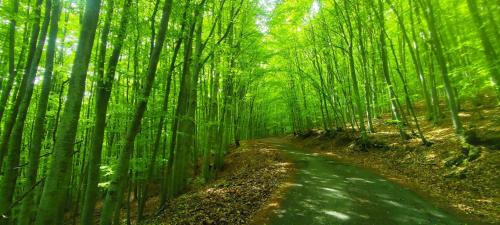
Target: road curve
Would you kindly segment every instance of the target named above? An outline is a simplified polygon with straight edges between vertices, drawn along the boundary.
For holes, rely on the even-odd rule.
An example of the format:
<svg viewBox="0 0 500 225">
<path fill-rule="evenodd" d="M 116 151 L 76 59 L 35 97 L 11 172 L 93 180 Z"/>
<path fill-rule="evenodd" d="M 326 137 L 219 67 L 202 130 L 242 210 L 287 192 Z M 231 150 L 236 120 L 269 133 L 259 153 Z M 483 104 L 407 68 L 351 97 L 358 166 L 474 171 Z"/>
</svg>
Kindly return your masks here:
<svg viewBox="0 0 500 225">
<path fill-rule="evenodd" d="M 270 224 L 275 225 L 353 224 L 381 224 L 385 225 L 396 224 L 466 224 L 457 218 L 438 208 L 433 204 L 399 185 L 364 169 L 308 153 L 284 142 L 280 139 L 265 139 L 264 142 L 278 147 L 284 151 L 295 164 L 297 173 L 291 186 L 285 195 L 281 207 L 273 213 L 270 219 Z"/>
</svg>

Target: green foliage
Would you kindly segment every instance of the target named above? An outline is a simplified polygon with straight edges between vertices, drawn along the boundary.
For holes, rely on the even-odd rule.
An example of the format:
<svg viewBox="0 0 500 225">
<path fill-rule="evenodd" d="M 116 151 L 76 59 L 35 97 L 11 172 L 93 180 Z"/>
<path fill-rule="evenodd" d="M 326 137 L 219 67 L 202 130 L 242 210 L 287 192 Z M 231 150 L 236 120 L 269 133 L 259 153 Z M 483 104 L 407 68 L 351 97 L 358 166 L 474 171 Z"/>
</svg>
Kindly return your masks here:
<svg viewBox="0 0 500 225">
<path fill-rule="evenodd" d="M 114 0 L 113 9 L 110 1 L 101 1 L 96 40 L 87 50 L 91 53 L 84 85 L 69 90 L 75 61 L 85 61 L 75 55 L 82 31 L 86 1 L 62 1 L 62 12 L 58 27 L 52 84 L 42 130 L 34 130 L 43 84 L 41 76 L 35 78 L 34 94 L 29 103 L 25 121 L 16 116 L 9 119 L 16 104 L 24 72 L 30 65 L 30 35 L 35 26 L 34 7 L 37 1 L 4 0 L 0 13 L 0 72 L 0 93 L 6 94 L 5 113 L 0 116 L 2 142 L 8 147 L 11 141 L 5 131 L 9 123 L 22 122 L 21 151 L 12 154 L 7 147 L 0 149 L 0 166 L 7 160 L 7 153 L 20 158 L 19 166 L 29 163 L 31 143 L 36 133 L 43 136 L 40 162 L 33 162 L 37 167 L 35 177 L 29 177 L 23 166 L 16 173 L 14 183 L 22 183 L 10 189 L 17 200 L 26 192 L 26 184 L 46 176 L 54 165 L 71 163 L 70 169 L 60 172 L 67 177 L 72 203 L 81 204 L 80 192 L 85 193 L 90 157 L 100 155 L 99 187 L 108 191 L 112 189 L 112 178 L 117 176 L 119 160 L 124 153 L 130 165 L 122 173 L 132 176 L 129 182 L 137 187 L 136 195 L 143 203 L 150 197 L 146 193 L 150 184 L 162 180 L 160 195 L 163 202 L 184 190 L 185 183 L 194 180 L 208 181 L 215 170 L 222 168 L 222 161 L 228 146 L 241 140 L 292 133 L 303 133 L 314 128 L 359 130 L 363 136 L 374 131 L 375 120 L 389 114 L 393 116 L 382 120 L 398 129 L 403 138 L 417 130 L 422 141 L 426 143 L 415 110 L 421 108 L 435 123 L 442 118 L 442 112 L 453 108 L 451 103 L 446 110 L 439 106 L 452 91 L 461 104 L 471 100 L 478 106 L 484 93 L 491 93 L 500 86 L 494 79 L 498 74 L 499 9 L 494 1 L 482 1 L 475 15 L 470 0 L 445 1 L 423 0 L 362 0 L 358 1 L 326 0 L 174 0 L 157 69 L 148 68 L 152 61 L 151 51 L 158 43 L 164 1 L 133 0 L 127 13 L 123 12 L 126 1 Z M 97 94 L 102 92 L 101 80 L 111 85 L 105 123 L 96 124 L 96 115 L 103 104 Z M 72 132 L 61 132 L 63 122 L 75 127 L 76 139 L 54 157 L 56 145 L 65 141 L 60 137 Z M 119 43 L 123 45 L 116 66 L 116 74 L 107 81 L 98 70 L 109 71 L 112 53 Z M 94 134 L 98 125 L 105 125 L 101 152 L 95 153 Z M 111 9 L 110 28 L 105 49 L 101 47 L 107 9 Z M 122 15 L 129 20 L 122 40 L 119 33 Z M 83 98 L 77 102 L 71 94 L 78 88 L 84 88 Z M 46 57 L 41 57 L 38 76 L 48 68 Z M 65 111 L 69 114 L 79 112 L 81 117 L 63 121 Z M 9 66 L 14 63 L 16 75 L 9 85 Z M 35 188 L 35 197 L 43 193 L 43 188 Z M 12 6 L 16 1 L 20 5 L 17 14 Z M 12 20 L 16 18 L 16 27 L 11 33 Z M 471 160 L 479 155 L 473 152 L 468 156 Z M 0 185 L 5 183 L 2 167 Z M 133 124 L 135 117 L 139 118 L 139 127 Z M 150 95 L 146 85 L 152 82 Z M 432 7 L 434 15 L 426 15 Z M 38 206 L 38 198 L 30 207 Z M 75 102 L 68 109 L 67 102 Z M 440 55 L 437 44 L 442 45 Z M 123 149 L 130 143 L 131 149 Z"/>
</svg>

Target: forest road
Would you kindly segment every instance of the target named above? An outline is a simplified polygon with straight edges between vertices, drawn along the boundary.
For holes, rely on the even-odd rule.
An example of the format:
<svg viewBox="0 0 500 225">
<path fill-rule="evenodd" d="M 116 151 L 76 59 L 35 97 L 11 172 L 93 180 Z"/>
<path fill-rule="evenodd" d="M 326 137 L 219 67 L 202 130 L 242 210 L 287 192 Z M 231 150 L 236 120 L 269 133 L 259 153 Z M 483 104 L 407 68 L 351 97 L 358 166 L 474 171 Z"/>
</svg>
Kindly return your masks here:
<svg viewBox="0 0 500 225">
<path fill-rule="evenodd" d="M 294 178 L 290 188 L 286 193 L 280 208 L 271 215 L 270 224 L 275 225 L 352 224 L 381 224 L 385 225 L 396 224 L 466 224 L 458 218 L 438 208 L 433 204 L 401 186 L 371 172 L 361 168 L 312 154 L 297 148 L 283 139 L 275 138 L 260 140 L 283 150 L 295 164 L 297 174 Z"/>
</svg>

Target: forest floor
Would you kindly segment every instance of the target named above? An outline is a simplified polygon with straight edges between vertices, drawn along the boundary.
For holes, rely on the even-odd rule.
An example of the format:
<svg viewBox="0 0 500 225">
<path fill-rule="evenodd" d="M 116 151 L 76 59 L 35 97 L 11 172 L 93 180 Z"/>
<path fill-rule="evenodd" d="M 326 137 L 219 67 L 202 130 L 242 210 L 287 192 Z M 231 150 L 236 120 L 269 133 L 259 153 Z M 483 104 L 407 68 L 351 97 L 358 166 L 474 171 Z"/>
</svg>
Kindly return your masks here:
<svg viewBox="0 0 500 225">
<path fill-rule="evenodd" d="M 234 149 L 226 156 L 224 169 L 217 174 L 217 179 L 210 183 L 180 196 L 171 202 L 162 213 L 149 220 L 144 224 L 245 224 L 262 224 L 262 220 L 276 206 L 281 199 L 280 195 L 286 188 L 286 183 L 293 175 L 293 169 L 292 165 L 278 148 L 269 144 L 252 141 L 246 141 L 238 148 Z"/>
<path fill-rule="evenodd" d="M 396 128 L 386 122 L 388 117 L 378 119 L 375 123 L 376 133 L 370 135 L 370 141 L 376 145 L 363 151 L 358 144 L 359 136 L 356 132 L 342 132 L 314 130 L 297 137 L 291 137 L 290 141 L 304 149 L 325 156 L 369 169 L 412 190 L 437 203 L 440 207 L 449 209 L 470 220 L 472 224 L 482 223 L 489 224 L 500 224 L 500 178 L 497 173 L 500 169 L 500 112 L 499 107 L 481 108 L 481 114 L 464 111 L 459 114 L 469 132 L 474 132 L 470 141 L 478 148 L 473 152 L 468 149 L 464 149 L 462 143 L 455 135 L 451 124 L 443 119 L 442 123 L 434 125 L 422 118 L 422 127 L 426 137 L 432 142 L 432 146 L 424 146 L 418 139 L 402 140 Z"/>
<path fill-rule="evenodd" d="M 495 141 L 500 133 L 500 110 L 496 107 L 485 107 L 479 112 L 463 111 L 459 114 L 467 129 L 475 133 L 472 140 L 479 151 L 473 152 L 464 149 L 461 142 L 454 133 L 451 123 L 444 119 L 438 124 L 433 124 L 421 116 L 419 120 L 426 137 L 434 144 L 425 147 L 414 135 L 412 139 L 404 141 L 400 138 L 396 127 L 387 122 L 391 118 L 387 116 L 374 120 L 376 133 L 370 135 L 370 141 L 376 145 L 363 151 L 359 145 L 359 134 L 351 131 L 335 131 L 313 130 L 300 136 L 291 136 L 275 139 L 285 144 L 291 144 L 316 154 L 368 169 L 413 191 L 433 203 L 456 214 L 472 224 L 500 224 L 500 178 L 498 174 L 500 163 L 500 142 Z M 145 224 L 263 224 L 269 223 L 269 216 L 280 207 L 286 193 L 295 176 L 295 169 L 289 158 L 278 147 L 261 140 L 243 141 L 241 147 L 232 149 L 225 159 L 224 169 L 217 174 L 217 179 L 207 184 L 197 187 L 175 199 L 159 214 L 147 220 Z"/>
</svg>

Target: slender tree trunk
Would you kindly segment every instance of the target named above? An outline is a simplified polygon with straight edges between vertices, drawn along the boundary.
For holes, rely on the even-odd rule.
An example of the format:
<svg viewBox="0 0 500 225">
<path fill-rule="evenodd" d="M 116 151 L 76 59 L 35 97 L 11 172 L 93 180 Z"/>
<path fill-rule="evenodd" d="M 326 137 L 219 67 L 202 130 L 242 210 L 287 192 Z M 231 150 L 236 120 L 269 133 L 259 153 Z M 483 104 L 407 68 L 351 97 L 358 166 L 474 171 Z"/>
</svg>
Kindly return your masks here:
<svg viewBox="0 0 500 225">
<path fill-rule="evenodd" d="M 399 103 L 398 105 L 397 101 L 397 97 L 395 93 L 394 87 L 391 81 L 389 73 L 388 58 L 385 35 L 385 25 L 384 8 L 382 0 L 378 0 L 378 18 L 380 25 L 381 30 L 379 38 L 382 63 L 383 72 L 384 78 L 387 84 L 391 106 L 392 113 L 397 123 L 399 131 L 401 137 L 405 140 L 409 138 L 404 130 L 403 125 L 403 120 L 401 119 Z"/>
<path fill-rule="evenodd" d="M 165 146 L 165 148 L 168 148 L 168 153 L 166 173 L 164 177 L 163 186 L 166 190 L 162 190 L 162 193 L 160 201 L 161 203 L 161 207 L 165 206 L 166 201 L 173 196 L 171 191 L 172 187 L 171 186 L 173 182 L 171 178 L 172 178 L 172 173 L 174 156 L 175 154 L 174 149 L 176 137 L 175 136 L 177 129 L 176 119 L 175 116 L 177 112 L 173 109 L 173 117 L 174 119 L 171 126 L 172 131 L 171 136 L 171 141 L 169 147 Z M 181 31 L 177 40 L 176 48 L 181 46 L 181 45 L 184 40 L 185 31 L 187 23 L 187 17 L 188 9 L 190 5 L 190 1 L 188 0 L 185 4 L 184 10 L 182 18 L 183 18 L 181 27 Z M 176 84 L 176 79 L 173 79 L 174 84 L 173 97 L 175 100 L 176 94 L 175 90 Z M 181 49 L 177 49 L 178 52 Z"/>
<path fill-rule="evenodd" d="M 18 86 L 19 87 L 14 98 L 15 100 L 13 105 L 9 116 L 5 122 L 2 133 L 2 137 L 0 145 L 0 172 L 2 171 L 3 157 L 7 154 L 10 136 L 13 129 L 16 121 L 19 108 L 22 102 L 25 91 L 27 86 L 30 73 L 31 66 L 36 49 L 40 28 L 41 7 L 44 0 L 37 0 L 35 8 L 34 16 L 34 20 L 32 28 L 32 32 L 30 38 L 29 48 L 29 52 L 27 56 L 27 60 L 23 76 L 21 82 Z"/>
<path fill-rule="evenodd" d="M 346 22 L 348 26 L 347 29 L 348 29 L 349 37 L 346 37 L 344 31 L 344 37 L 345 41 L 348 46 L 348 51 L 347 49 L 349 64 L 349 68 L 354 93 L 354 97 L 356 108 L 357 122 L 359 123 L 359 127 L 362 141 L 367 143 L 368 139 L 363 112 L 363 106 L 361 102 L 361 95 L 359 91 L 358 82 L 356 72 L 354 55 L 353 50 L 353 33 L 351 24 L 349 18 L 345 18 Z"/>
<path fill-rule="evenodd" d="M 16 18 L 18 12 L 19 4 L 19 0 L 12 0 L 12 18 L 14 18 L 10 20 L 8 39 L 8 74 L 9 74 L 7 82 L 4 89 L 0 86 L 2 94 L 0 98 L 0 123 L 2 120 L 3 116 L 7 103 L 14 81 L 14 79 L 17 73 L 15 69 L 15 51 L 16 27 L 17 23 Z M 3 157 L 1 150 L 0 151 L 0 161 L 2 161 Z M 21 56 L 22 58 L 22 53 Z"/>
<path fill-rule="evenodd" d="M 431 34 L 431 42 L 433 46 L 432 49 L 435 55 L 440 68 L 443 81 L 447 98 L 448 105 L 450 110 L 451 117 L 456 134 L 463 135 L 464 130 L 463 126 L 458 116 L 458 109 L 457 102 L 453 88 L 450 80 L 449 79 L 448 69 L 445 56 L 443 52 L 443 48 L 441 43 L 435 23 L 434 13 L 431 1 L 429 0 L 418 0 L 424 10 L 425 19 L 427 20 L 428 24 Z M 427 1 L 425 5 L 423 1 Z"/>
<path fill-rule="evenodd" d="M 218 117 L 217 119 L 219 106 L 218 101 L 218 94 L 219 88 L 220 72 L 216 64 L 219 62 L 219 54 L 213 55 L 212 62 L 213 74 L 210 74 L 210 79 L 211 83 L 209 103 L 208 121 L 208 130 L 207 141 L 208 147 L 204 150 L 202 170 L 202 174 L 206 183 L 211 177 L 211 173 L 210 168 L 213 160 L 212 154 L 217 153 L 218 145 L 217 141 Z M 220 34 L 220 22 L 216 25 L 218 25 Z"/>
<path fill-rule="evenodd" d="M 52 157 L 52 162 L 41 198 L 36 221 L 36 225 L 57 224 L 62 220 L 63 215 L 56 206 L 61 206 L 66 202 L 69 177 L 68 171 L 71 171 L 71 163 L 73 156 L 73 149 L 75 142 L 77 129 L 85 86 L 87 73 L 99 16 L 100 6 L 101 0 L 87 0 L 80 36 L 73 66 L 70 78 L 68 91 L 63 114 L 61 120 L 61 126 L 57 132 L 56 140 Z"/>
<path fill-rule="evenodd" d="M 367 66 L 368 66 L 367 54 L 363 38 L 362 25 L 361 21 L 361 17 L 359 13 L 359 7 L 360 6 L 356 5 L 356 19 L 358 31 L 358 36 L 359 48 L 361 56 L 362 68 L 364 80 L 363 84 L 365 93 L 364 96 L 365 104 L 365 108 L 367 119 L 368 131 L 372 133 L 374 133 L 375 132 L 372 119 L 372 114 L 370 94 L 370 80 L 368 74 Z"/>
<path fill-rule="evenodd" d="M 46 55 L 46 63 L 41 93 L 39 98 L 38 107 L 33 129 L 38 132 L 34 132 L 31 142 L 31 149 L 29 155 L 29 162 L 27 170 L 27 181 L 24 190 L 28 190 L 32 187 L 36 185 L 40 154 L 42 147 L 43 140 L 45 136 L 45 121 L 48 105 L 49 95 L 52 85 L 52 76 L 54 65 L 54 60 L 56 48 L 56 43 L 58 30 L 58 26 L 61 9 L 61 2 L 58 0 L 53 0 L 52 7 L 52 11 L 48 44 Z M 18 224 L 21 225 L 30 225 L 36 216 L 34 193 L 28 193 L 25 198 L 20 212 Z"/>
<path fill-rule="evenodd" d="M 203 46 L 202 44 L 203 42 L 202 38 L 203 18 L 206 0 L 203 0 L 198 7 L 195 13 L 195 34 L 193 37 L 195 40 L 194 50 L 193 67 L 192 86 L 190 92 L 190 100 L 188 112 L 188 118 L 190 119 L 188 129 L 188 133 L 192 135 L 187 136 L 186 142 L 192 144 L 191 150 L 187 152 L 192 158 L 192 165 L 187 160 L 186 166 L 184 170 L 187 176 L 193 177 L 196 175 L 196 171 L 194 169 L 197 157 L 197 153 L 196 151 L 199 143 L 196 138 L 197 136 L 197 119 L 196 115 L 198 103 L 198 87 L 200 74 L 203 66 L 205 62 L 202 62 Z"/>
<path fill-rule="evenodd" d="M 426 139 L 421 128 L 412 102 L 410 97 L 410 93 L 409 93 L 407 80 L 404 78 L 403 73 L 400 69 L 399 62 L 398 62 L 393 43 L 390 40 L 390 43 L 391 49 L 395 59 L 396 67 L 398 74 L 402 83 L 405 96 L 406 103 L 414 122 L 417 129 L 418 135 L 419 136 L 421 140 L 423 145 L 428 145 L 431 143 L 426 140 Z"/>
<path fill-rule="evenodd" d="M 403 35 L 404 41 L 407 43 L 408 49 L 416 71 L 416 74 L 420 83 L 422 90 L 422 94 L 423 94 L 429 119 L 435 118 L 433 117 L 437 116 L 433 114 L 433 108 L 431 98 L 429 92 L 427 88 L 427 81 L 424 75 L 422 66 L 419 55 L 419 47 L 416 40 L 411 41 L 407 33 L 407 29 L 406 28 L 403 20 L 401 16 L 395 8 L 393 4 L 388 0 L 391 8 L 395 13 Z M 411 18 L 412 24 L 413 27 L 413 18 Z M 409 10 L 412 11 L 412 9 Z M 413 17 L 413 15 L 410 16 Z"/>
<path fill-rule="evenodd" d="M 107 121 L 106 120 L 106 114 L 107 112 L 115 75 L 116 69 L 126 34 L 129 17 L 128 15 L 131 2 L 131 0 L 125 0 L 122 12 L 122 16 L 118 31 L 118 35 L 115 41 L 114 48 L 109 59 L 107 70 L 104 76 L 104 60 L 106 54 L 101 52 L 100 65 L 98 69 L 101 70 L 97 83 L 96 93 L 94 127 L 92 138 L 92 142 L 88 165 L 88 175 L 83 204 L 80 223 L 83 224 L 91 224 L 94 217 L 94 210 L 98 195 L 99 170 L 101 163 L 102 148 L 104 139 L 104 133 Z M 112 9 L 108 12 L 105 24 L 105 28 L 106 32 L 103 31 L 103 35 L 101 38 L 101 48 L 106 48 L 106 43 L 107 41 L 104 35 L 108 36 L 110 18 L 112 17 Z M 111 8 L 113 4 L 109 6 Z"/>
<path fill-rule="evenodd" d="M 170 191 L 169 196 L 176 196 L 182 189 L 180 183 L 184 178 L 184 163 L 188 153 L 183 151 L 190 151 L 181 148 L 186 148 L 192 147 L 192 143 L 187 143 L 187 139 L 185 136 L 193 134 L 188 134 L 188 122 L 183 120 L 189 120 L 187 117 L 189 110 L 189 104 L 191 103 L 189 99 L 191 95 L 192 79 L 190 70 L 191 64 L 192 48 L 193 36 L 195 28 L 195 21 L 190 26 L 188 35 L 186 35 L 184 42 L 184 60 L 181 80 L 175 119 L 173 123 L 175 127 L 172 136 L 171 146 L 173 155 L 172 156 L 172 167 L 167 169 L 172 172 L 168 175 L 170 182 L 169 187 Z"/>
<path fill-rule="evenodd" d="M 10 215 L 11 206 L 19 173 L 17 167 L 19 166 L 22 141 L 23 139 L 23 131 L 34 88 L 34 81 L 38 69 L 38 65 L 42 54 L 48 27 L 49 26 L 50 18 L 51 0 L 47 0 L 45 6 L 46 10 L 45 11 L 44 19 L 39 38 L 30 68 L 28 73 L 26 89 L 23 95 L 18 95 L 18 98 L 22 98 L 20 106 L 19 106 L 17 118 L 14 124 L 8 143 L 8 151 L 5 169 L 5 175 L 0 186 L 0 193 L 4 193 L 0 197 L 0 214 L 4 215 L 8 218 Z M 0 219 L 0 223 L 7 224 L 10 219 Z"/>
<path fill-rule="evenodd" d="M 138 208 L 138 221 L 142 220 L 144 206 L 147 201 L 149 197 L 149 186 L 152 181 L 155 168 L 162 135 L 168 109 L 169 96 L 172 82 L 172 78 L 175 70 L 175 65 L 177 58 L 182 42 L 182 38 L 179 38 L 176 42 L 171 62 L 169 68 L 167 76 L 167 84 L 165 90 L 165 94 L 162 105 L 162 109 L 160 118 L 158 124 L 154 142 L 153 147 L 152 154 L 147 174 L 147 183 L 144 191 L 145 193 L 144 199 L 141 203 Z M 165 203 L 166 199 L 163 193 L 161 199 L 161 206 Z M 181 33 L 184 31 L 181 27 Z"/>
<path fill-rule="evenodd" d="M 119 202 L 117 201 L 123 193 L 125 183 L 123 182 L 126 178 L 134 145 L 135 138 L 139 131 L 141 122 L 147 107 L 148 99 L 151 93 L 161 53 L 165 40 L 173 2 L 173 0 L 167 0 L 164 4 L 162 17 L 156 43 L 152 52 L 150 61 L 149 62 L 142 96 L 139 99 L 132 119 L 123 140 L 123 147 L 119 159 L 119 163 L 113 177 L 106 197 L 101 215 L 101 224 L 108 225 L 112 223 L 113 212 L 115 212 L 119 206 Z"/>
<path fill-rule="evenodd" d="M 500 68 L 499 64 L 500 62 L 497 53 L 490 40 L 487 34 L 486 26 L 485 25 L 478 9 L 477 0 L 467 0 L 468 7 L 474 21 L 479 34 L 486 58 L 488 63 L 490 76 L 493 82 L 496 86 L 497 92 L 497 98 L 500 102 Z"/>
</svg>

